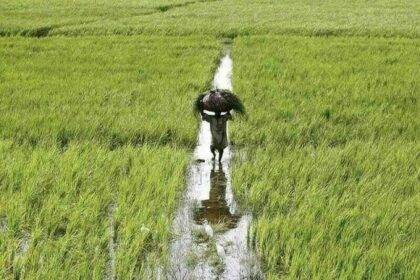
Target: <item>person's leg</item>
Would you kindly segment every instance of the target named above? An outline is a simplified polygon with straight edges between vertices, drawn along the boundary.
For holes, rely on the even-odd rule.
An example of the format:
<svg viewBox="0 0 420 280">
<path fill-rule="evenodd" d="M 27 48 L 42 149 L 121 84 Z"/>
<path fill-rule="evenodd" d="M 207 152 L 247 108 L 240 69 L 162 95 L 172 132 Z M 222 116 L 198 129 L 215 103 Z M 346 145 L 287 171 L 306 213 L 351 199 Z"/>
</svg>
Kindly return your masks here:
<svg viewBox="0 0 420 280">
<path fill-rule="evenodd" d="M 219 155 L 219 164 L 221 162 L 223 155 L 224 149 L 218 149 Z"/>
<path fill-rule="evenodd" d="M 215 159 L 215 148 L 212 144 L 210 147 L 211 152 L 213 155 L 213 159 Z"/>
</svg>

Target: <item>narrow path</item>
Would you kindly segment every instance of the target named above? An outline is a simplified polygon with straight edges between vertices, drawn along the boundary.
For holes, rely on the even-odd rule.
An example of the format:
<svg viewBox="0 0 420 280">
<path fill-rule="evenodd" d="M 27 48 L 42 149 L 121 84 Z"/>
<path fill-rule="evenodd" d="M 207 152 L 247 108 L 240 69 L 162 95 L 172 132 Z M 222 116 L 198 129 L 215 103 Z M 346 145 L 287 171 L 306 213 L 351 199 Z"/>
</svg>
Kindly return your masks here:
<svg viewBox="0 0 420 280">
<path fill-rule="evenodd" d="M 189 167 L 187 182 L 188 186 L 181 206 L 175 218 L 173 230 L 176 238 L 172 244 L 170 265 L 165 274 L 170 279 L 261 279 L 262 277 L 257 257 L 249 248 L 247 243 L 249 226 L 252 219 L 251 215 L 240 211 L 235 201 L 232 190 L 230 174 L 230 166 L 232 151 L 230 146 L 226 148 L 223 160 L 220 164 L 213 161 L 210 146 L 211 137 L 209 123 L 201 121 L 197 147 L 194 152 L 193 160 Z M 230 56 L 226 55 L 221 60 L 213 81 L 213 87 L 232 90 L 232 84 L 231 80 L 233 63 Z"/>
</svg>

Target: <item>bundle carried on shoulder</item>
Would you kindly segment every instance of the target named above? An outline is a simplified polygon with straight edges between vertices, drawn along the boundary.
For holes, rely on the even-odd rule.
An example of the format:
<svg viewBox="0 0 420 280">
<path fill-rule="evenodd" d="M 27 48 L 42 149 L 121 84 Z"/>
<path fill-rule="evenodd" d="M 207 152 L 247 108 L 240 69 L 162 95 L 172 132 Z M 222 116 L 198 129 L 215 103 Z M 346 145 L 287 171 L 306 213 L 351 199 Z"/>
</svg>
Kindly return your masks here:
<svg viewBox="0 0 420 280">
<path fill-rule="evenodd" d="M 205 110 L 217 113 L 228 112 L 232 110 L 240 114 L 245 114 L 245 109 L 242 103 L 238 97 L 229 90 L 219 89 L 214 89 L 199 95 L 195 102 L 195 112 L 202 112 Z"/>
</svg>

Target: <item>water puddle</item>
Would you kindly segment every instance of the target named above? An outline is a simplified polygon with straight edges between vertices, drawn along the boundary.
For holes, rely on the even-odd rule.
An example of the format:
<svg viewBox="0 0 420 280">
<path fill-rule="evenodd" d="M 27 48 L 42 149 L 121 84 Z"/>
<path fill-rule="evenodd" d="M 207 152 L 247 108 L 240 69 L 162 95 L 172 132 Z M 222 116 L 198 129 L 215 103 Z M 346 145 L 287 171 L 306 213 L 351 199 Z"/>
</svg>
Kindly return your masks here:
<svg viewBox="0 0 420 280">
<path fill-rule="evenodd" d="M 164 274 L 166 279 L 263 279 L 257 256 L 248 246 L 248 233 L 252 215 L 242 211 L 236 204 L 232 190 L 230 172 L 230 165 L 232 154 L 231 147 L 226 147 L 222 162 L 213 161 L 210 149 L 211 136 L 209 123 L 201 121 L 198 141 L 193 158 L 188 170 L 187 189 L 181 206 L 177 213 L 174 221 L 173 230 L 175 237 L 171 247 L 171 258 L 170 263 Z M 216 88 L 232 90 L 231 76 L 233 63 L 228 54 L 221 59 L 220 65 L 214 77 L 213 86 Z"/>
</svg>

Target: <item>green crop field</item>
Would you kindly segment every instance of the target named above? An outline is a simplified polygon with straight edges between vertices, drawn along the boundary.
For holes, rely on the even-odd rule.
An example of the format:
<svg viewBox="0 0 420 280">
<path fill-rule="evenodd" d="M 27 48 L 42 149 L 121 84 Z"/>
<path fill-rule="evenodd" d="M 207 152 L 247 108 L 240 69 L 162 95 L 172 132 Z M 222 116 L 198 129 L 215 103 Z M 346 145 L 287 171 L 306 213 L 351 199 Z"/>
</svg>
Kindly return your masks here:
<svg viewBox="0 0 420 280">
<path fill-rule="evenodd" d="M 106 272 L 106 267 L 109 257 L 107 245 L 111 234 L 109 229 L 111 208 L 115 207 L 114 222 L 116 226 L 115 236 L 118 240 L 118 250 L 115 257 L 118 278 L 127 279 L 135 275 L 142 275 L 145 265 L 166 250 L 165 246 L 171 222 L 166 216 L 173 212 L 181 190 L 183 174 L 187 159 L 187 154 L 184 150 L 144 146 L 138 149 L 126 146 L 114 151 L 90 144 L 70 145 L 64 154 L 59 148 L 21 147 L 9 141 L 2 141 L 0 146 L 2 189 L 0 215 L 7 224 L 0 234 L 1 261 L 1 279 L 17 278 L 34 279 L 62 279 L 70 275 L 76 279 L 102 279 Z M 25 237 L 29 247 L 27 252 L 21 252 L 22 237 Z M 163 208 L 161 201 L 167 202 Z"/>
<path fill-rule="evenodd" d="M 420 272 L 418 266 L 420 247 L 418 218 L 420 202 L 418 170 L 419 145 L 416 141 L 419 127 L 416 101 L 418 90 L 420 44 L 406 39 L 338 38 L 263 37 L 239 38 L 235 41 L 234 52 L 237 66 L 235 74 L 236 88 L 248 106 L 249 118 L 246 122 L 234 123 L 231 136 L 246 153 L 246 160 L 237 163 L 234 173 L 234 185 L 244 204 L 250 206 L 257 217 L 254 229 L 257 244 L 263 254 L 266 265 L 273 277 L 321 279 L 416 279 Z"/>
<path fill-rule="evenodd" d="M 116 255 L 116 274 L 121 280 L 146 273 L 147 263 L 153 264 L 167 251 L 172 215 L 183 190 L 186 164 L 195 141 L 196 121 L 191 112 L 192 106 L 190 101 L 199 92 L 206 89 L 211 78 L 214 65 L 208 62 L 216 59 L 220 51 L 216 40 L 203 37 L 188 38 L 138 37 L 115 37 L 107 38 L 87 37 L 74 39 L 64 38 L 46 38 L 42 40 L 16 37 L 0 39 L 1 75 L 1 90 L 0 127 L 1 147 L 0 178 L 2 195 L 0 199 L 0 218 L 3 226 L 0 235 L 0 278 L 42 278 L 61 279 L 70 274 L 79 279 L 102 278 L 106 275 L 110 219 L 109 208 L 115 207 L 115 234 L 118 244 Z M 23 236 L 28 236 L 29 249 L 25 254 L 20 253 Z M 184 122 L 178 121 L 181 114 Z"/>
<path fill-rule="evenodd" d="M 22 34 L 32 36 L 42 36 L 63 34 L 67 35 L 104 34 L 169 34 L 176 35 L 195 34 L 206 34 L 226 37 L 239 35 L 262 34 L 339 35 L 363 35 L 385 37 L 396 36 L 417 38 L 419 34 L 420 18 L 419 20 L 420 6 L 417 1 L 385 0 L 364 1 L 354 0 L 344 2 L 335 0 L 323 1 L 308 1 L 238 0 L 220 1 L 216 0 L 134 1 L 115 1 L 103 0 L 94 2 L 83 0 L 70 1 L 66 0 L 57 0 L 51 1 L 43 0 L 29 1 L 5 0 L 0 5 L 0 32 L 4 34 Z"/>
<path fill-rule="evenodd" d="M 149 279 L 150 271 L 165 263 L 171 238 L 171 224 L 184 189 L 187 166 L 196 141 L 198 122 L 192 111 L 192 103 L 197 94 L 209 88 L 225 42 L 231 42 L 233 62 L 233 88 L 247 107 L 247 118 L 236 118 L 228 129 L 236 152 L 232 172 L 234 193 L 241 206 L 254 214 L 250 242 L 260 256 L 266 279 L 420 279 L 420 243 L 419 122 L 418 103 L 420 72 L 420 3 L 416 1 L 382 0 L 368 1 L 314 1 L 230 0 L 214 1 L 162 0 L 156 1 L 4 0 L 0 6 L 0 279 Z"/>
</svg>

